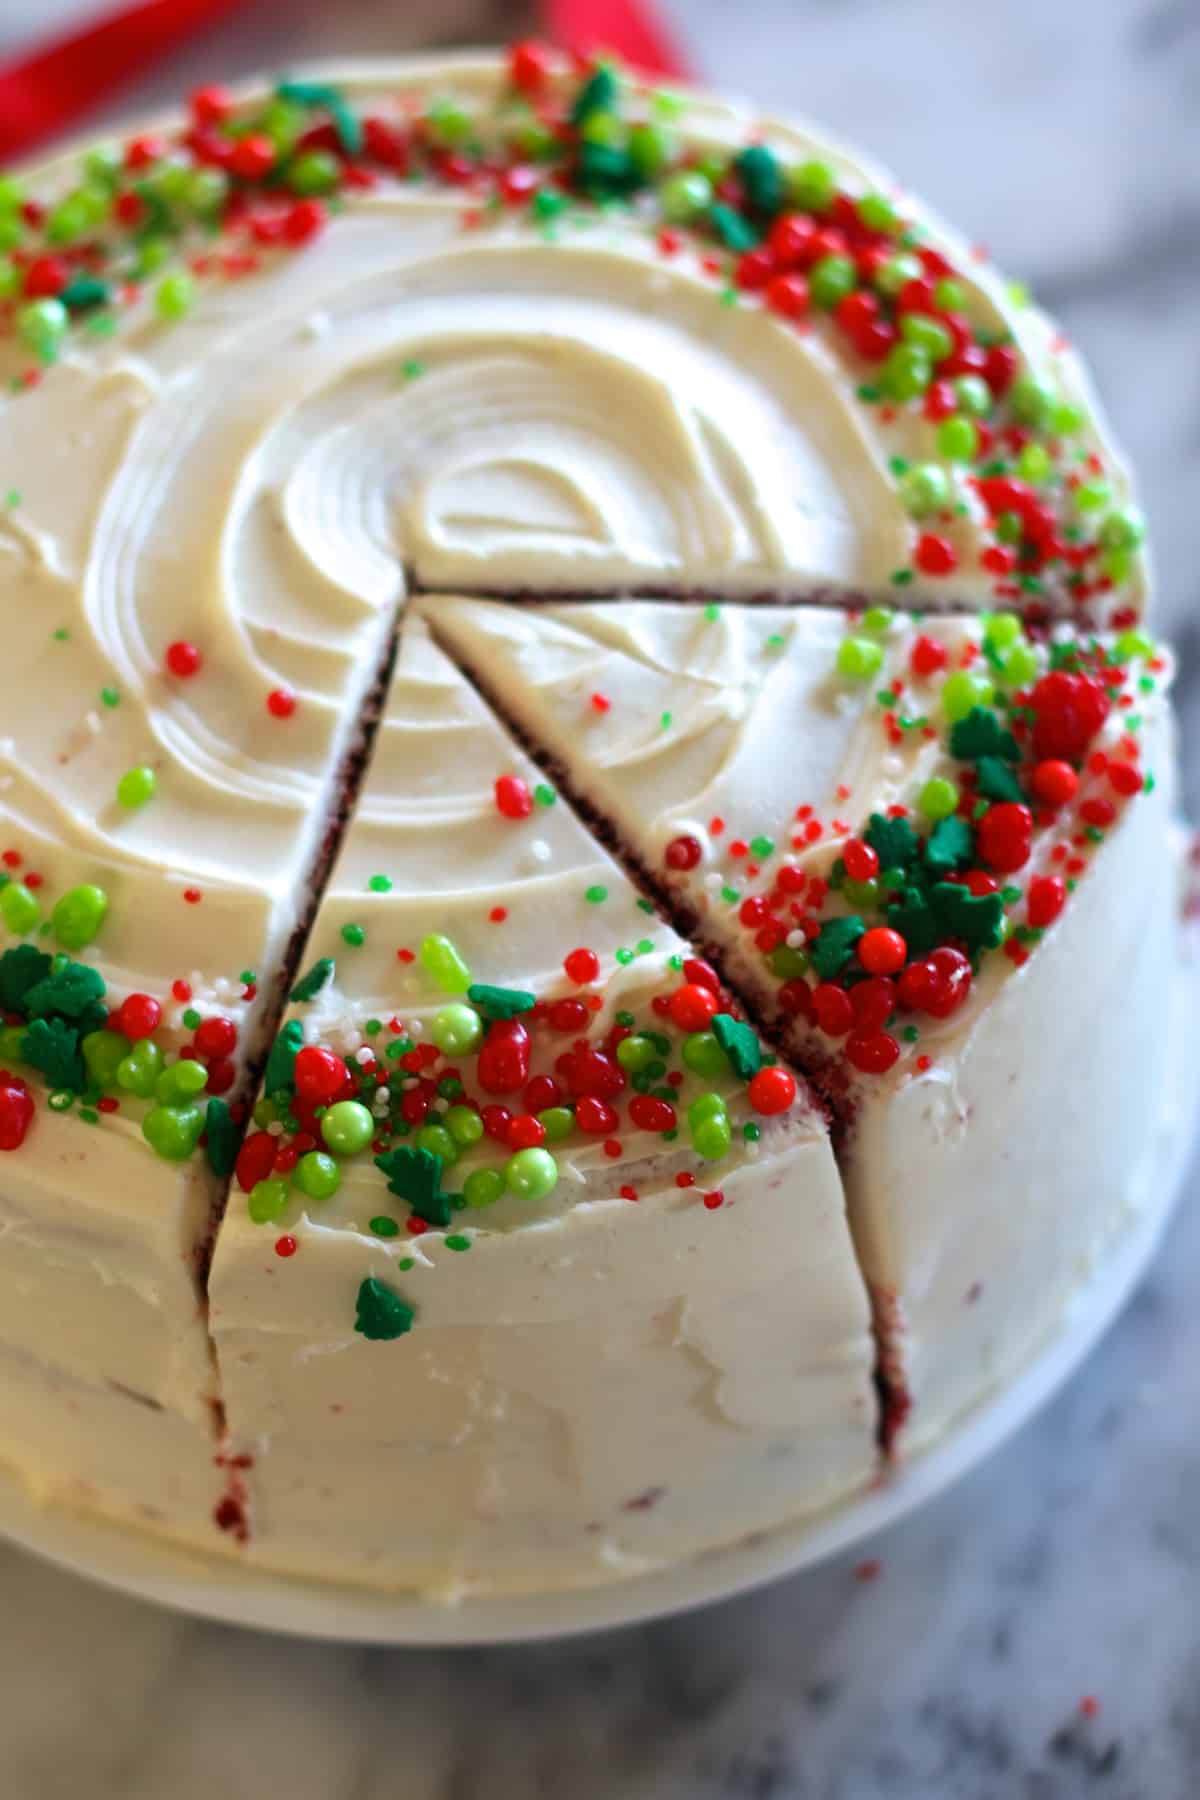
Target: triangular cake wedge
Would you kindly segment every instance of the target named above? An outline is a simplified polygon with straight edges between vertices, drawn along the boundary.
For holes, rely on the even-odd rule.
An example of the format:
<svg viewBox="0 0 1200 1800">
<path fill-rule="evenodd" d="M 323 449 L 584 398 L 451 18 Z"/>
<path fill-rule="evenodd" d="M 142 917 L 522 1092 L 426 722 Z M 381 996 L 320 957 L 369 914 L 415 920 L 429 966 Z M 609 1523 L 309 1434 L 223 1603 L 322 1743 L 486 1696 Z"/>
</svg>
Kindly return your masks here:
<svg viewBox="0 0 1200 1800">
<path fill-rule="evenodd" d="M 873 1295 L 890 1400 L 887 1437 L 922 1445 L 1021 1365 L 1055 1329 L 1142 1200 L 1159 1118 L 1170 986 L 1177 952 L 1175 867 L 1170 834 L 1173 765 L 1163 659 L 1137 631 L 1106 639 L 1027 639 L 1013 615 L 963 619 L 633 602 L 510 608 L 434 597 L 423 603 L 440 639 L 700 940 L 780 1041 L 812 1074 L 841 1115 L 840 1155 L 858 1251 Z"/>
<path fill-rule="evenodd" d="M 4 1017 L 0 1069 L 0 1457 L 37 1499 L 68 1504 L 211 1547 L 226 1478 L 214 1465 L 216 1392 L 204 1321 L 202 1279 L 212 1216 L 223 1194 L 234 1124 L 229 1114 L 310 896 L 309 886 L 372 675 L 386 653 L 392 594 L 351 592 L 302 559 L 274 522 L 277 444 L 262 426 L 296 391 L 288 354 L 248 370 L 233 407 L 185 354 L 220 339 L 220 326 L 170 328 L 147 319 L 134 357 L 96 337 L 0 408 L 0 597 L 5 619 L 0 678 L 0 996 Z"/>
<path fill-rule="evenodd" d="M 267 1566 L 397 1587 L 497 1593 L 612 1580 L 826 1506 L 870 1480 L 877 1432 L 868 1301 L 855 1265 L 826 1124 L 807 1091 L 732 1014 L 711 973 L 648 905 L 410 615 L 370 772 L 305 951 L 306 972 L 282 1029 L 218 1242 L 211 1280 L 211 1320 L 233 1449 L 246 1461 L 252 1523 L 246 1555 Z"/>
</svg>

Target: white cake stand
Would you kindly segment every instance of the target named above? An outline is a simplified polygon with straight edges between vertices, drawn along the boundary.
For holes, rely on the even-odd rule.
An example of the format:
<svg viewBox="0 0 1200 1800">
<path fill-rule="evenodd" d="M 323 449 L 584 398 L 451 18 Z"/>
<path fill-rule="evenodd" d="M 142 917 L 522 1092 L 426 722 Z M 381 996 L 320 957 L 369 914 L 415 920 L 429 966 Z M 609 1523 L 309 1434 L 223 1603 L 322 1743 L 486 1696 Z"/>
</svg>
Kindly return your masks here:
<svg viewBox="0 0 1200 1800">
<path fill-rule="evenodd" d="M 1061 1331 L 1012 1383 L 978 1405 L 943 1441 L 907 1462 L 881 1486 L 830 1514 L 777 1530 L 667 1570 L 593 1590 L 511 1599 L 467 1601 L 457 1606 L 259 1573 L 217 1557 L 194 1556 L 87 1517 L 34 1505 L 15 1478 L 0 1473 L 0 1535 L 67 1569 L 150 1601 L 216 1620 L 315 1638 L 397 1645 L 482 1644 L 557 1636 L 623 1624 L 693 1608 L 809 1567 L 880 1532 L 980 1463 L 1032 1416 L 1080 1365 L 1126 1302 L 1150 1263 L 1185 1181 L 1200 1102 L 1200 958 L 1193 954 L 1181 964 L 1172 1000 L 1170 1072 L 1148 1200 L 1121 1244 L 1074 1305 Z"/>
</svg>

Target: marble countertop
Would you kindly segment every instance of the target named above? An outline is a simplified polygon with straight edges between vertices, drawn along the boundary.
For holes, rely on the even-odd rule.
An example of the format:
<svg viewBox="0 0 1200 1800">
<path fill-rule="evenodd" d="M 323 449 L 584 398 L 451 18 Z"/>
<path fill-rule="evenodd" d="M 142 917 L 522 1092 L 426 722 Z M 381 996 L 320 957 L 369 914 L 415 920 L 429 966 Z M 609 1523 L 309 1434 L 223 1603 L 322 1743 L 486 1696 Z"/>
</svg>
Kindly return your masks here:
<svg viewBox="0 0 1200 1800">
<path fill-rule="evenodd" d="M 1200 1574 L 1200 1459 L 1195 1372 L 1200 1366 L 1200 1207 L 1184 1205 L 1148 1280 L 1094 1357 L 1041 1418 L 955 1489 L 854 1554 L 759 1593 L 676 1620 L 549 1646 L 432 1653 L 348 1649 L 292 1642 L 184 1620 L 82 1583 L 14 1551 L 0 1549 L 0 1793 L 15 1800 L 259 1800 L 531 1800 L 942 1800 L 1181 1800 L 1195 1793 L 1200 1762 L 1200 1643 L 1194 1598 Z M 1192 616 L 1200 461 L 1200 365 L 1194 352 L 1200 269 L 1200 6 L 1189 0 L 995 0 L 987 8 L 935 0 L 670 0 L 662 6 L 701 74 L 777 108 L 804 109 L 864 142 L 1033 282 L 1091 356 L 1116 425 L 1140 471 L 1160 557 L 1163 622 L 1178 644 L 1192 817 L 1200 816 L 1200 615 Z M 251 8 L 143 90 L 153 99 L 198 77 L 324 49 L 382 49 L 416 37 L 493 38 L 512 32 L 503 4 L 297 0 L 283 45 L 277 5 Z M 4 0 L 0 54 L 47 9 Z"/>
</svg>

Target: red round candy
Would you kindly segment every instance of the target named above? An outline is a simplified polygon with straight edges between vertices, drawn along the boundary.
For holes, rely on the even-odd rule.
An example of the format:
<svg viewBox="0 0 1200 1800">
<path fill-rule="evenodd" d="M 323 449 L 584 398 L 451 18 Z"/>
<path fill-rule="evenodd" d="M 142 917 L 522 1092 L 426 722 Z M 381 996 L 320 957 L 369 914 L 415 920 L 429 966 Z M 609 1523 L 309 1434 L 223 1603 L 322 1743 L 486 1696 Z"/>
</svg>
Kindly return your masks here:
<svg viewBox="0 0 1200 1800">
<path fill-rule="evenodd" d="M 846 1057 L 857 1070 L 868 1074 L 881 1074 L 887 1072 L 899 1058 L 900 1046 L 897 1040 L 886 1032 L 880 1031 L 869 1034 L 855 1033 L 848 1038 L 845 1048 Z"/>
<path fill-rule="evenodd" d="M 1020 803 L 1003 802 L 991 807 L 977 825 L 978 844 L 983 861 L 992 869 L 1002 873 L 1012 873 L 1024 866 L 1031 853 L 1033 821 L 1029 808 Z"/>
<path fill-rule="evenodd" d="M 899 996 L 903 1005 L 911 1011 L 922 1011 L 934 1017 L 943 1018 L 951 1016 L 965 1000 L 970 990 L 972 975 L 970 962 L 963 953 L 949 946 L 943 946 L 933 951 L 924 961 L 912 964 L 901 975 L 898 986 Z"/>
<path fill-rule="evenodd" d="M 317 1104 L 330 1104 L 341 1092 L 349 1077 L 349 1070 L 344 1060 L 333 1052 L 320 1046 L 305 1046 L 298 1051 L 294 1066 L 293 1078 L 297 1094 Z"/>
<path fill-rule="evenodd" d="M 195 674 L 201 666 L 201 656 L 197 647 L 192 643 L 182 640 L 177 640 L 168 646 L 165 657 L 166 665 L 170 672 L 179 678 L 187 678 Z"/>
<path fill-rule="evenodd" d="M 272 139 L 264 133 L 251 133 L 237 140 L 229 158 L 229 166 L 232 172 L 242 180 L 253 181 L 262 179 L 273 167 L 277 156 L 276 146 Z"/>
<path fill-rule="evenodd" d="M 1064 880 L 1057 876 L 1040 876 L 1031 881 L 1027 893 L 1027 909 L 1029 924 L 1036 928 L 1044 928 L 1053 922 L 1060 914 L 1066 901 L 1067 892 Z"/>
<path fill-rule="evenodd" d="M 895 974 L 903 967 L 907 956 L 907 943 L 900 933 L 887 927 L 877 927 L 867 931 L 859 941 L 857 947 L 858 960 L 871 975 L 882 976 Z"/>
<path fill-rule="evenodd" d="M 706 960 L 696 957 L 690 957 L 684 960 L 682 972 L 685 981 L 707 989 L 717 995 L 720 990 L 720 981 L 716 972 Z"/>
<path fill-rule="evenodd" d="M 597 1095 L 589 1094 L 581 1097 L 576 1104 L 575 1113 L 576 1123 L 581 1130 L 590 1135 L 607 1135 L 616 1128 L 617 1116 L 615 1109 Z"/>
<path fill-rule="evenodd" d="M 786 1111 L 794 1102 L 796 1095 L 796 1082 L 794 1077 L 787 1069 L 779 1067 L 767 1067 L 759 1070 L 751 1079 L 748 1089 L 750 1104 L 756 1112 L 765 1116 L 772 1116 Z"/>
<path fill-rule="evenodd" d="M 696 983 L 687 983 L 671 994 L 669 1008 L 671 1019 L 680 1029 L 689 1033 L 704 1030 L 718 1010 L 718 1000 L 711 990 Z"/>
<path fill-rule="evenodd" d="M 793 319 L 803 316 L 810 307 L 810 290 L 806 278 L 796 271 L 774 275 L 767 283 L 764 290 L 764 300 L 769 309 L 784 318 Z"/>
<path fill-rule="evenodd" d="M 922 678 L 931 676 L 947 667 L 949 656 L 947 647 L 938 639 L 922 634 L 914 642 L 910 655 L 910 666 L 914 674 Z"/>
<path fill-rule="evenodd" d="M 865 882 L 873 879 L 879 873 L 879 856 L 872 846 L 859 839 L 849 839 L 843 848 L 842 854 L 846 875 L 854 882 Z"/>
<path fill-rule="evenodd" d="M 952 543 L 944 537 L 931 533 L 924 533 L 919 537 L 914 554 L 915 564 L 922 573 L 932 577 L 943 577 L 953 572 L 957 567 L 957 554 Z"/>
<path fill-rule="evenodd" d="M 135 993 L 128 996 L 117 1010 L 116 1029 L 133 1042 L 151 1036 L 161 1023 L 162 1007 L 156 998 L 142 993 Z"/>
<path fill-rule="evenodd" d="M 812 991 L 812 1008 L 817 1024 L 825 1034 L 834 1037 L 843 1037 L 851 1030 L 853 1023 L 853 1009 L 849 994 L 843 989 L 831 983 L 821 983 Z"/>
<path fill-rule="evenodd" d="M 537 1113 L 560 1104 L 562 1099 L 562 1090 L 558 1082 L 550 1075 L 542 1074 L 532 1078 L 526 1085 L 522 1095 L 523 1105 L 528 1113 Z"/>
<path fill-rule="evenodd" d="M 512 820 L 525 819 L 532 812 L 534 803 L 532 794 L 527 783 L 519 777 L 512 775 L 502 775 L 495 780 L 494 789 L 496 806 L 501 815 Z"/>
<path fill-rule="evenodd" d="M 1087 674 L 1056 670 L 1043 676 L 1033 688 L 1029 702 L 1034 714 L 1033 747 L 1039 759 L 1047 758 L 1077 763 L 1081 761 L 1105 722 L 1111 709 L 1111 701 L 1102 683 Z"/>
<path fill-rule="evenodd" d="M 795 978 L 784 983 L 778 991 L 778 1000 L 781 1010 L 790 1016 L 798 1016 L 810 1021 L 814 1018 L 812 995 L 813 991 L 803 978 Z"/>
<path fill-rule="evenodd" d="M 21 1078 L 6 1071 L 0 1071 L 0 1150 L 7 1151 L 18 1149 L 24 1141 L 34 1114 L 34 1101 L 27 1086 Z"/>
<path fill-rule="evenodd" d="M 480 1086 L 489 1094 L 507 1094 L 519 1091 L 528 1079 L 531 1048 L 529 1032 L 519 1018 L 492 1021 L 478 1056 L 477 1073 Z"/>
<path fill-rule="evenodd" d="M 743 252 L 734 267 L 734 281 L 736 286 L 745 291 L 756 291 L 766 286 L 774 271 L 774 259 L 768 249 L 760 247 Z"/>
<path fill-rule="evenodd" d="M 194 1040 L 197 1055 L 204 1061 L 230 1057 L 237 1044 L 238 1038 L 237 1028 L 231 1020 L 220 1016 L 215 1016 L 202 1021 L 195 1031 Z"/>
<path fill-rule="evenodd" d="M 203 126 L 219 124 L 231 114 L 235 105 L 234 97 L 228 88 L 214 83 L 205 85 L 193 90 L 189 98 L 189 104 L 192 117 L 197 124 Z"/>
<path fill-rule="evenodd" d="M 1116 808 L 1114 802 L 1106 796 L 1097 795 L 1087 799 L 1079 806 L 1079 815 L 1085 824 L 1098 828 L 1105 828 L 1112 824 L 1116 816 Z"/>
<path fill-rule="evenodd" d="M 600 961 L 595 952 L 588 948 L 578 948 L 568 953 L 564 960 L 564 968 L 568 977 L 578 985 L 586 985 L 595 981 L 600 971 Z"/>
<path fill-rule="evenodd" d="M 480 1115 L 486 1134 L 494 1140 L 506 1143 L 508 1131 L 514 1115 L 508 1107 L 495 1103 L 483 1105 Z"/>
<path fill-rule="evenodd" d="M 512 1118 L 507 1131 L 507 1142 L 515 1150 L 539 1147 L 545 1142 L 545 1128 L 538 1119 L 530 1114 L 518 1114 Z"/>
<path fill-rule="evenodd" d="M 626 1087 L 626 1076 L 619 1064 L 604 1051 L 583 1041 L 556 1064 L 565 1079 L 569 1091 L 574 1098 L 590 1095 L 612 1098 Z"/>
<path fill-rule="evenodd" d="M 313 197 L 295 201 L 288 209 L 283 220 L 282 236 L 287 243 L 297 246 L 310 242 L 324 227 L 328 220 L 328 212 L 321 202 Z"/>
<path fill-rule="evenodd" d="M 71 272 L 68 263 L 61 257 L 49 255 L 36 258 L 27 266 L 24 276 L 23 291 L 26 298 L 32 299 L 56 297 L 69 284 Z"/>
<path fill-rule="evenodd" d="M 287 689 L 275 689 L 268 694 L 266 703 L 268 712 L 274 717 L 281 720 L 290 719 L 296 710 L 296 697 Z"/>
<path fill-rule="evenodd" d="M 1145 783 L 1141 770 L 1133 763 L 1112 763 L 1108 770 L 1108 779 L 1114 790 L 1123 796 L 1129 797 L 1139 792 Z"/>
<path fill-rule="evenodd" d="M 664 1099 L 648 1095 L 636 1095 L 629 1103 L 630 1120 L 640 1129 L 655 1132 L 661 1132 L 675 1129 L 678 1121 L 674 1106 Z"/>
<path fill-rule="evenodd" d="M 1068 762 L 1055 759 L 1046 759 L 1035 765 L 1031 777 L 1031 783 L 1035 796 L 1048 806 L 1057 807 L 1068 804 L 1075 796 L 1078 786 L 1078 775 Z"/>
<path fill-rule="evenodd" d="M 664 854 L 666 867 L 676 872 L 687 872 L 699 865 L 703 853 L 701 843 L 694 835 L 687 834 L 676 837 L 667 844 Z"/>
<path fill-rule="evenodd" d="M 812 246 L 816 235 L 816 226 L 812 217 L 804 213 L 790 213 L 779 216 L 772 226 L 767 241 L 770 250 L 780 267 L 805 266 L 811 261 Z"/>
<path fill-rule="evenodd" d="M 897 985 L 889 976 L 876 976 L 856 984 L 849 990 L 855 1030 L 862 1034 L 882 1030 L 896 1007 L 897 999 Z"/>
<path fill-rule="evenodd" d="M 235 1165 L 235 1173 L 238 1184 L 243 1192 L 249 1193 L 259 1181 L 267 1179 L 273 1170 L 277 1148 L 277 1138 L 266 1131 L 254 1131 L 247 1136 L 238 1153 Z"/>
<path fill-rule="evenodd" d="M 553 69 L 553 55 L 549 47 L 533 39 L 526 39 L 514 43 L 509 52 L 508 72 L 511 83 L 523 92 L 529 94 L 537 93 L 543 88 Z"/>
<path fill-rule="evenodd" d="M 547 1016 L 552 1029 L 561 1032 L 577 1032 L 585 1026 L 589 1017 L 588 1010 L 582 1001 L 574 997 L 565 997 L 552 1003 Z"/>
<path fill-rule="evenodd" d="M 206 1091 L 211 1094 L 220 1095 L 227 1093 L 234 1085 L 237 1075 L 236 1065 L 229 1058 L 218 1058 L 209 1063 L 206 1084 Z"/>
</svg>

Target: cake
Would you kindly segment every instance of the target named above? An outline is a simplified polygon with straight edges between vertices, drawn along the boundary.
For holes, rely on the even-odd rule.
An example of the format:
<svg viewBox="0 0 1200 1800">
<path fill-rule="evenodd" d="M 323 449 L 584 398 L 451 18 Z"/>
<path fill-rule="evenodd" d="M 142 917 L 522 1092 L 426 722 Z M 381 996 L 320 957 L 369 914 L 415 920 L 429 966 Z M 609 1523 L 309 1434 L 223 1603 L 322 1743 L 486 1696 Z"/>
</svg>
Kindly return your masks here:
<svg viewBox="0 0 1200 1800">
<path fill-rule="evenodd" d="M 522 43 L 507 54 L 354 66 L 190 97 L 186 114 L 0 183 L 0 575 L 5 603 L 0 870 L 0 1461 L 34 1496 L 260 1571 L 450 1598 L 610 1583 L 845 1506 L 1020 1375 L 1117 1249 L 1150 1184 L 1177 946 L 1169 655 L 1147 632 L 1148 568 L 1130 483 L 1077 357 L 1047 317 L 887 177 L 818 132 Z"/>
</svg>

